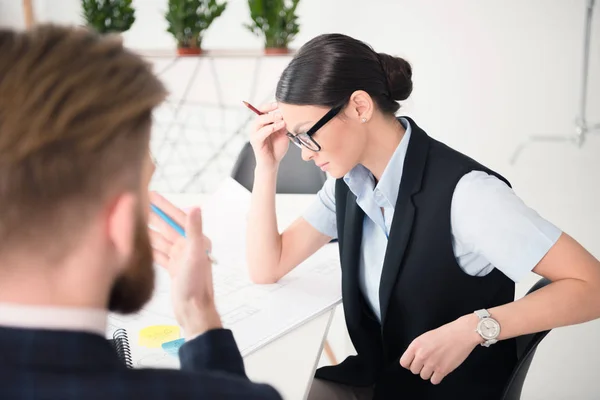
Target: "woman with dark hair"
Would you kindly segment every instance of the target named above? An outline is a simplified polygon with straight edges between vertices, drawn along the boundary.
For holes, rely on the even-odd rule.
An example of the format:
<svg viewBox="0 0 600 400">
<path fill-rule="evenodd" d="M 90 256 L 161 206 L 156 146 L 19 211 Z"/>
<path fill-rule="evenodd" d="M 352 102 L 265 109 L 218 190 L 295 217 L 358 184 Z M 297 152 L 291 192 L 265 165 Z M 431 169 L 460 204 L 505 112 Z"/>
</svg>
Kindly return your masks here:
<svg viewBox="0 0 600 400">
<path fill-rule="evenodd" d="M 253 280 L 263 284 L 277 281 L 334 237 L 339 240 L 341 258 L 343 303 L 347 327 L 357 353 L 340 364 L 318 369 L 309 399 L 448 399 L 499 398 L 516 361 L 515 336 L 591 320 L 600 316 L 600 270 L 598 261 L 573 239 L 528 207 L 517 197 L 504 177 L 428 136 L 410 117 L 396 117 L 400 101 L 407 99 L 412 91 L 412 69 L 405 60 L 376 52 L 362 42 L 340 34 L 320 35 L 303 46 L 282 74 L 276 90 L 277 103 L 263 107 L 250 140 L 257 158 L 249 222 L 247 253 L 248 267 Z M 313 162 L 331 176 L 305 214 L 280 235 L 276 224 L 275 193 L 278 165 L 286 153 L 289 142 L 301 147 L 303 160 Z M 515 283 L 533 271 L 553 282 L 525 298 L 514 302 Z M 469 121 L 448 121 L 462 125 Z"/>
</svg>

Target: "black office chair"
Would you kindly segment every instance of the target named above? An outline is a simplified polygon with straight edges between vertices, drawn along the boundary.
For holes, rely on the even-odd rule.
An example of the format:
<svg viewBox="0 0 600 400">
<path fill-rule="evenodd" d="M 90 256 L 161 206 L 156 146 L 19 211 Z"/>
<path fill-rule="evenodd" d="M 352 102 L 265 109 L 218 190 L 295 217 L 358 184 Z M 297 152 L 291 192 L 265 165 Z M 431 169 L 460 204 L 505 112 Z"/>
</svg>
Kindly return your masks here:
<svg viewBox="0 0 600 400">
<path fill-rule="evenodd" d="M 303 161 L 301 157 L 301 150 L 296 146 L 290 144 L 289 148 L 280 165 L 277 181 L 276 192 L 283 194 L 315 194 L 320 190 L 327 178 L 325 173 L 318 168 L 314 163 Z M 233 168 L 231 176 L 244 187 L 250 191 L 252 190 L 254 179 L 254 171 L 256 162 L 252 147 L 248 141 L 243 147 Z"/>
<path fill-rule="evenodd" d="M 517 352 L 518 361 L 506 386 L 501 400 L 520 400 L 524 382 L 536 351 L 539 344 L 550 331 L 549 330 L 532 334 L 524 335 L 516 338 Z M 548 279 L 542 278 L 526 293 L 529 294 L 551 283 Z"/>
</svg>

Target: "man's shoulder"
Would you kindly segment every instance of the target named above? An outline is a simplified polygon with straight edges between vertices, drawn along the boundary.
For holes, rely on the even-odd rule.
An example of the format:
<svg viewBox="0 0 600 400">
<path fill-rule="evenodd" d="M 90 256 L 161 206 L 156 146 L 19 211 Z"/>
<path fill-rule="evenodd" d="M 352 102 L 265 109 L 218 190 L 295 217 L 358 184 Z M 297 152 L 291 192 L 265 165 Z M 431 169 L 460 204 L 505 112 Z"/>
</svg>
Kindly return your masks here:
<svg viewBox="0 0 600 400">
<path fill-rule="evenodd" d="M 178 370 L 158 369 L 126 369 L 95 371 L 35 371 L 19 369 L 9 369 L 5 367 L 0 370 L 10 383 L 0 386 L 0 398 L 20 399 L 31 398 L 32 390 L 49 398 L 74 399 L 96 399 L 127 400 L 140 398 L 165 399 L 241 399 L 281 399 L 278 393 L 268 385 L 255 383 L 243 378 L 219 372 L 190 372 Z M 27 380 L 22 379 L 27 375 Z"/>
<path fill-rule="evenodd" d="M 229 374 L 219 371 L 192 372 L 177 370 L 153 369 L 134 369 L 125 371 L 121 379 L 135 390 L 139 389 L 137 385 L 144 386 L 144 382 L 160 382 L 170 395 L 176 395 L 178 399 L 192 398 L 197 399 L 229 398 L 258 399 L 281 399 L 280 395 L 271 386 L 253 382 L 244 377 Z"/>
</svg>

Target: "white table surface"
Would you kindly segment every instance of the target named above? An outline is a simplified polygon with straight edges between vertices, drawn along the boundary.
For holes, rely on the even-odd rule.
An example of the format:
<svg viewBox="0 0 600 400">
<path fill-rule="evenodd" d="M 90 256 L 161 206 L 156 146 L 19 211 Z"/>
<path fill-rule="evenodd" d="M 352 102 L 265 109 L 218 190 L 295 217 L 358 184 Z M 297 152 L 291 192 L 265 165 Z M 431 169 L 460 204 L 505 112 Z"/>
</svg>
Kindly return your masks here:
<svg viewBox="0 0 600 400">
<path fill-rule="evenodd" d="M 315 199 L 315 195 L 297 194 L 278 194 L 276 197 L 276 211 L 277 219 L 280 231 L 290 224 L 303 213 L 303 212 Z M 183 208 L 188 208 L 194 206 L 199 206 L 210 197 L 206 194 L 182 194 L 162 193 L 160 194 L 175 204 Z"/>
<path fill-rule="evenodd" d="M 334 307 L 307 321 L 297 328 L 278 338 L 254 352 L 244 357 L 247 375 L 254 381 L 267 383 L 273 386 L 280 392 L 284 399 L 305 399 L 313 378 L 334 313 Z M 276 213 L 280 231 L 293 222 L 308 206 L 315 199 L 315 195 L 278 194 L 276 198 Z M 201 205 L 209 197 L 204 194 L 172 194 L 166 193 L 162 195 L 182 208 Z"/>
</svg>

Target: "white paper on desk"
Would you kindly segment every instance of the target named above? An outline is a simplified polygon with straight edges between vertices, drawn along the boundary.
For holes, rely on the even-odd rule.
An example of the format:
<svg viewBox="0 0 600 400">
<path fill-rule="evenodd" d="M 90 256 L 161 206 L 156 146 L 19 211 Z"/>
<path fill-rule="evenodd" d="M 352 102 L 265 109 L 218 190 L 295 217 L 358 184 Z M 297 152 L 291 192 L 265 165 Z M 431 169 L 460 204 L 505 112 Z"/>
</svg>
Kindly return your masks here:
<svg viewBox="0 0 600 400">
<path fill-rule="evenodd" d="M 243 356 L 249 354 L 280 336 L 331 308 L 341 300 L 341 276 L 337 244 L 328 244 L 274 285 L 256 285 L 249 280 L 245 260 L 245 250 L 246 220 L 250 204 L 250 193 L 235 181 L 229 179 L 202 207 L 203 222 L 205 234 L 211 238 L 213 245 L 213 255 L 219 263 L 213 266 L 216 304 L 225 328 L 231 329 Z M 164 324 L 176 324 L 171 307 L 169 277 L 159 266 L 157 270 L 156 290 L 152 299 L 141 312 L 130 318 L 110 319 L 112 329 L 121 327 L 128 330 L 135 367 L 178 367 L 178 359 L 165 355 L 163 349 L 147 349 L 137 346 L 137 336 L 140 329 L 146 326 Z"/>
<path fill-rule="evenodd" d="M 245 263 L 245 242 L 248 212 L 250 207 L 251 194 L 247 189 L 231 178 L 227 178 L 206 202 L 202 205 L 203 225 L 204 234 L 209 237 L 213 245 L 212 254 L 219 264 L 244 268 L 241 264 Z"/>
</svg>

